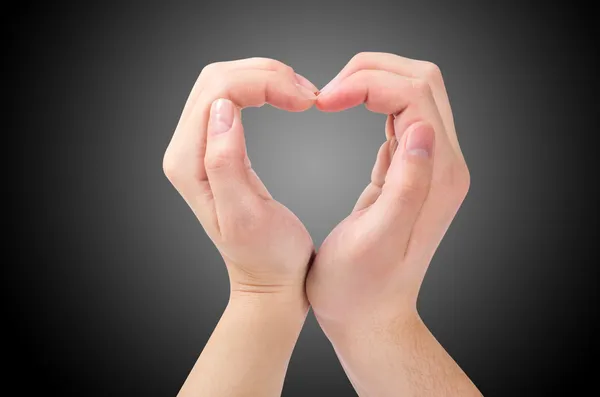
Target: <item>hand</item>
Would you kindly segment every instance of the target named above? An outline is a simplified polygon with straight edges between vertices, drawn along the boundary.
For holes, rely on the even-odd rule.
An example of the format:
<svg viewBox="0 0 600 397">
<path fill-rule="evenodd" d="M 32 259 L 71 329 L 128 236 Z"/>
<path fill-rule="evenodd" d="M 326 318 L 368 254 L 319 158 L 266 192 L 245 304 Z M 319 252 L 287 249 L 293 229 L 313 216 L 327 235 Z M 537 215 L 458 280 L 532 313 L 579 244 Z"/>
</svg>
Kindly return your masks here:
<svg viewBox="0 0 600 397">
<path fill-rule="evenodd" d="M 230 278 L 231 290 L 230 300 L 224 313 L 181 390 L 178 396 L 245 396 L 250 395 L 273 396 L 280 395 L 288 362 L 308 310 L 304 287 L 308 263 L 314 251 L 312 240 L 301 222 L 285 207 L 273 199 L 252 169 L 247 156 L 240 109 L 249 106 L 262 106 L 265 102 L 288 111 L 304 111 L 314 104 L 316 87 L 285 65 L 274 60 L 255 58 L 209 65 L 203 70 L 190 94 L 171 142 L 164 156 L 164 172 L 189 205 L 224 258 Z"/>
<path fill-rule="evenodd" d="M 386 127 L 387 140 L 379 151 L 369 184 L 359 199 L 352 213 L 333 230 L 319 249 L 307 279 L 307 294 L 319 323 L 331 341 L 351 381 L 360 395 L 480 395 L 476 389 L 423 325 L 416 310 L 417 295 L 430 260 L 464 198 L 469 186 L 469 174 L 459 147 L 450 106 L 439 69 L 431 63 L 412 60 L 389 54 L 365 53 L 355 56 L 318 96 L 317 107 L 324 111 L 338 111 L 364 103 L 369 110 L 388 115 Z"/>
<path fill-rule="evenodd" d="M 254 58 L 243 60 L 211 64 L 202 71 L 187 101 L 163 162 L 165 174 L 187 202 L 222 255 L 229 273 L 232 293 L 290 292 L 304 300 L 304 282 L 308 264 L 313 251 L 313 243 L 305 227 L 291 211 L 273 199 L 252 168 L 247 156 L 240 109 L 251 106 L 261 106 L 267 102 L 276 107 L 295 112 L 306 110 L 314 104 L 316 87 L 283 63 L 271 59 Z"/>
<path fill-rule="evenodd" d="M 439 243 L 465 196 L 469 185 L 469 174 L 458 144 L 451 111 L 441 74 L 436 66 L 430 63 L 412 60 L 389 54 L 363 53 L 354 57 L 320 94 L 316 106 L 323 111 L 338 111 L 364 103 L 369 110 L 388 115 L 386 127 L 387 140 L 380 148 L 372 174 L 371 182 L 364 191 L 351 214 L 334 229 L 321 246 L 307 279 L 307 292 L 315 314 L 326 329 L 330 324 L 344 327 L 361 323 L 375 313 L 391 316 L 415 311 L 417 294 L 427 267 Z"/>
</svg>

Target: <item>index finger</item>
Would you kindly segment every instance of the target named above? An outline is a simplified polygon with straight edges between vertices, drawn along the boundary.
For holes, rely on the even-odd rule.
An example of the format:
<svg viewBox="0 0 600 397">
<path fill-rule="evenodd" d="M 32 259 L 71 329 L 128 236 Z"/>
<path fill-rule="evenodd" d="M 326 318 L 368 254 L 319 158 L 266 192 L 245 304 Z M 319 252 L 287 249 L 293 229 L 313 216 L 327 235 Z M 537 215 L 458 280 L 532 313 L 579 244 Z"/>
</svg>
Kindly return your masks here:
<svg viewBox="0 0 600 397">
<path fill-rule="evenodd" d="M 343 80 L 353 74 L 362 70 L 381 70 L 424 81 L 430 86 L 435 103 L 442 118 L 443 124 L 453 146 L 460 154 L 460 149 L 454 123 L 453 115 L 443 77 L 439 67 L 431 62 L 412 59 L 389 53 L 371 52 L 363 52 L 354 56 L 344 67 L 320 92 L 326 92 L 336 86 Z"/>
<path fill-rule="evenodd" d="M 203 223 L 213 209 L 212 196 L 204 164 L 204 158 L 206 151 L 206 134 L 211 105 L 217 98 L 230 99 L 239 108 L 262 106 L 267 103 L 278 108 L 296 112 L 306 110 L 313 105 L 316 97 L 312 92 L 296 82 L 293 76 L 281 72 L 251 69 L 253 70 L 237 70 L 222 74 L 208 82 L 194 102 L 189 115 L 176 129 L 164 159 L 165 172 L 170 169 L 171 179 L 176 181 L 176 187 Z"/>
</svg>

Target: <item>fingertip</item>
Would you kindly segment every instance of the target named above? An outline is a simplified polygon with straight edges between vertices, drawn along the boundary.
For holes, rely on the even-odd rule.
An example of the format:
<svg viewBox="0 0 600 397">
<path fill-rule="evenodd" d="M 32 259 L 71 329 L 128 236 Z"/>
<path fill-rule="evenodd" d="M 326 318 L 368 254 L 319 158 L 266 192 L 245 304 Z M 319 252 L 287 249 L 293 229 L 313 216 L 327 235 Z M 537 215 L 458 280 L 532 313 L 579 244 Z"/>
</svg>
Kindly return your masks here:
<svg viewBox="0 0 600 397">
<path fill-rule="evenodd" d="M 285 110 L 293 112 L 303 112 L 309 109 L 315 105 L 317 98 L 315 94 L 311 91 L 305 87 L 295 83 L 295 93 L 290 96 L 289 102 L 282 107 Z"/>
<path fill-rule="evenodd" d="M 406 129 L 405 149 L 404 154 L 411 157 L 418 157 L 426 159 L 430 159 L 433 155 L 435 136 L 435 132 L 431 124 L 422 121 L 414 123 Z"/>
<path fill-rule="evenodd" d="M 318 94 L 315 102 L 315 106 L 321 111 L 327 112 L 328 110 L 327 105 L 327 101 L 324 100 L 322 96 L 322 95 Z"/>
<path fill-rule="evenodd" d="M 339 104 L 332 95 L 320 93 L 316 99 L 316 106 L 320 111 L 327 112 L 337 112 L 348 108 Z"/>
<path fill-rule="evenodd" d="M 313 103 L 315 101 L 317 97 L 314 92 L 314 90 L 308 88 L 300 84 L 295 84 L 296 87 L 302 97 L 309 100 Z"/>
<path fill-rule="evenodd" d="M 399 142 L 391 161 L 390 167 L 385 178 L 385 184 L 388 185 L 391 195 L 403 195 L 405 191 L 427 190 L 431 180 L 433 169 L 433 157 L 435 138 L 435 132 L 431 124 L 423 121 L 419 121 L 412 124 L 402 133 L 403 139 Z"/>
<path fill-rule="evenodd" d="M 266 102 L 277 108 L 291 112 L 303 112 L 311 108 L 315 104 L 317 97 L 311 90 L 300 84 L 295 81 L 291 82 L 288 80 L 279 80 L 278 88 L 269 89 Z"/>
<path fill-rule="evenodd" d="M 337 84 L 332 88 L 330 88 L 326 91 L 321 91 L 317 97 L 317 107 L 321 110 L 327 112 L 337 112 L 352 108 L 365 102 L 365 89 L 359 89 L 354 85 L 353 85 L 351 80 L 347 79 Z"/>
<path fill-rule="evenodd" d="M 216 135 L 222 134 L 228 131 L 232 128 L 235 116 L 234 104 L 230 100 L 223 98 L 218 98 L 212 104 L 210 110 L 210 115 L 208 125 L 208 136 L 210 137 Z"/>
<path fill-rule="evenodd" d="M 305 77 L 297 73 L 295 73 L 296 82 L 311 91 L 315 96 L 317 95 L 319 91 L 317 87 L 309 80 Z"/>
</svg>

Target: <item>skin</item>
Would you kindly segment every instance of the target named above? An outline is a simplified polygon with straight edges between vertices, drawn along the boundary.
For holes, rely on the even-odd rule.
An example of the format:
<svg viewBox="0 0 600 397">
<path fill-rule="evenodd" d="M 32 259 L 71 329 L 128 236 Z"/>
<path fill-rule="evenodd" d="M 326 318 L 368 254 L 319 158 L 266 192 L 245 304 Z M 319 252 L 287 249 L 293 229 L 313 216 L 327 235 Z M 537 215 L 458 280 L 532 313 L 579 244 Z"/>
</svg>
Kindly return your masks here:
<svg viewBox="0 0 600 397">
<path fill-rule="evenodd" d="M 179 396 L 280 396 L 289 359 L 308 310 L 308 300 L 357 392 L 362 396 L 480 396 L 479 392 L 426 328 L 416 311 L 416 299 L 425 271 L 439 243 L 468 190 L 469 175 L 456 138 L 450 107 L 439 70 L 432 64 L 385 54 L 366 53 L 355 56 L 316 98 L 317 88 L 288 66 L 274 60 L 258 58 L 212 64 L 203 69 L 189 97 L 163 161 L 164 172 L 194 212 L 223 257 L 230 279 L 231 290 L 228 306 L 180 392 Z M 289 111 L 304 111 L 315 104 L 322 111 L 338 111 L 364 103 L 368 109 L 387 115 L 386 137 L 373 168 L 372 181 L 360 197 L 352 214 L 333 230 L 315 257 L 311 237 L 295 215 L 273 199 L 252 169 L 246 151 L 240 109 L 267 104 Z"/>
<path fill-rule="evenodd" d="M 321 246 L 307 279 L 307 294 L 320 325 L 332 343 L 346 373 L 360 396 L 480 396 L 479 391 L 428 330 L 419 317 L 416 306 L 419 289 L 429 263 L 468 190 L 469 174 L 459 147 L 447 94 L 438 68 L 433 64 L 381 53 L 363 53 L 354 57 L 319 95 L 316 106 L 323 111 L 338 111 L 364 103 L 372 111 L 388 115 L 386 126 L 386 141 L 379 151 L 370 183 L 364 191 L 351 214 L 334 229 Z M 434 149 L 429 157 L 416 155 L 406 147 L 414 139 L 429 140 Z"/>
<path fill-rule="evenodd" d="M 229 274 L 231 290 L 227 308 L 181 390 L 178 396 L 280 396 L 287 365 L 308 310 L 304 286 L 308 265 L 314 250 L 311 238 L 303 225 L 293 213 L 272 198 L 251 167 L 246 152 L 240 109 L 249 106 L 261 106 L 266 103 L 290 111 L 303 111 L 314 105 L 316 88 L 286 65 L 270 59 L 255 58 L 209 65 L 203 70 L 190 95 L 163 161 L 165 174 L 189 205 L 222 255 Z"/>
</svg>

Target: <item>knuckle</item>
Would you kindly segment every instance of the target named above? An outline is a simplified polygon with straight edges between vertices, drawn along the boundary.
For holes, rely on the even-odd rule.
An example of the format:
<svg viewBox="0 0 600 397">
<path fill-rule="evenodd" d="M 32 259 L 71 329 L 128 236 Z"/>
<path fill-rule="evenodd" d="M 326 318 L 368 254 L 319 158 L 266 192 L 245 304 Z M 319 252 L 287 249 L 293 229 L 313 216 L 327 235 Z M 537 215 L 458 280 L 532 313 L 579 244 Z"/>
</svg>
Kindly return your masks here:
<svg viewBox="0 0 600 397">
<path fill-rule="evenodd" d="M 182 170 L 180 164 L 175 156 L 168 150 L 164 154 L 162 165 L 164 174 L 171 183 L 175 185 L 180 181 L 182 174 Z"/>
<path fill-rule="evenodd" d="M 295 74 L 295 73 L 294 69 L 290 66 L 278 61 L 274 60 L 270 60 L 271 64 L 270 65 L 266 67 L 266 69 L 273 72 L 278 75 L 283 76 L 287 78 L 294 78 Z"/>
<path fill-rule="evenodd" d="M 445 168 L 442 173 L 440 184 L 443 190 L 450 196 L 456 199 L 459 203 L 463 201 L 469 191 L 470 185 L 470 173 L 467 166 L 464 162 L 457 163 Z"/>
<path fill-rule="evenodd" d="M 372 55 L 372 53 L 370 52 L 360 52 L 353 56 L 349 63 L 358 67 L 359 67 L 367 62 Z"/>
<path fill-rule="evenodd" d="M 457 195 L 460 197 L 461 201 L 466 197 L 470 188 L 471 178 L 469 170 L 467 166 L 463 163 L 459 168 L 457 177 L 456 186 Z"/>
<path fill-rule="evenodd" d="M 275 59 L 267 58 L 263 58 L 257 57 L 255 59 L 259 65 L 260 69 L 282 73 L 286 75 L 293 76 L 295 73 L 294 69 L 290 66 L 282 62 Z"/>
<path fill-rule="evenodd" d="M 226 62 L 215 62 L 205 66 L 202 70 L 201 74 L 207 75 L 212 74 L 221 70 L 225 63 Z"/>
<path fill-rule="evenodd" d="M 291 75 L 295 73 L 294 69 L 290 66 L 282 62 L 276 60 L 270 59 L 269 60 L 269 69 L 276 71 L 279 71 Z"/>
<path fill-rule="evenodd" d="M 414 79 L 412 82 L 412 87 L 415 93 L 418 97 L 431 97 L 432 95 L 432 90 L 430 84 L 426 80 L 420 79 Z"/>
<path fill-rule="evenodd" d="M 432 62 L 427 61 L 423 61 L 421 65 L 422 69 L 422 74 L 425 80 L 429 82 L 439 82 L 442 78 L 442 73 L 440 67 L 436 64 Z"/>
<path fill-rule="evenodd" d="M 294 76 L 295 75 L 295 71 L 293 68 L 293 67 L 283 64 L 281 65 L 283 65 L 281 69 L 283 73 L 287 74 L 288 75 Z"/>
<path fill-rule="evenodd" d="M 216 87 L 225 87 L 229 85 L 230 79 L 226 78 L 226 77 L 223 73 L 219 72 L 218 73 L 214 73 L 210 78 L 210 82 L 206 85 L 209 87 L 214 89 Z"/>
<path fill-rule="evenodd" d="M 258 64 L 260 64 L 260 67 L 263 68 L 270 70 L 289 70 L 292 68 L 287 65 L 277 60 L 269 58 L 257 57 L 253 57 L 255 58 L 250 58 Z"/>
</svg>

